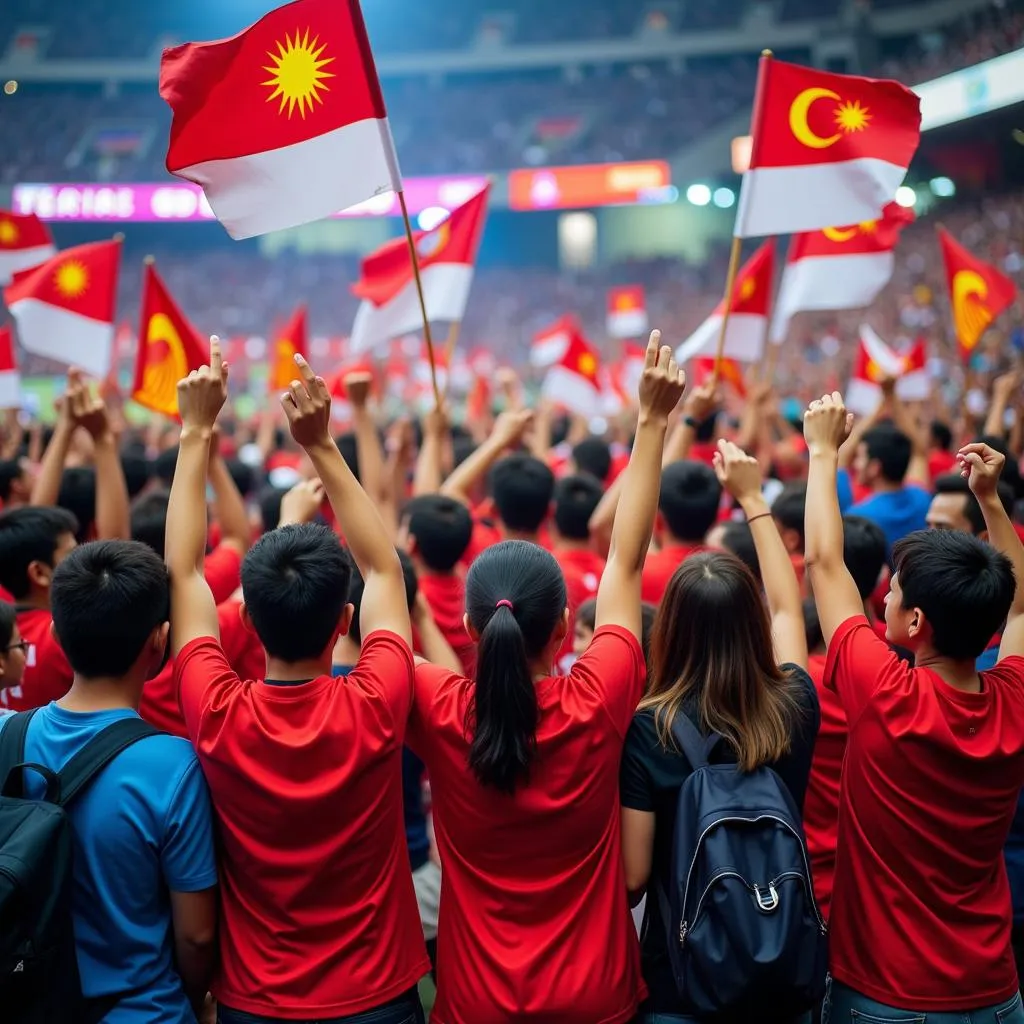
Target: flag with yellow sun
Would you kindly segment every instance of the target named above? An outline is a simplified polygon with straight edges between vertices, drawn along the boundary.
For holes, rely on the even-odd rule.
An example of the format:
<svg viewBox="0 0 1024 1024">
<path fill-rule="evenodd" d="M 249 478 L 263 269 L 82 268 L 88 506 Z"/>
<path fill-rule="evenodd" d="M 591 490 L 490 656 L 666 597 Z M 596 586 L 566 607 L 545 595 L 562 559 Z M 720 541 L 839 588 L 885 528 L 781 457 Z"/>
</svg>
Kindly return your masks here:
<svg viewBox="0 0 1024 1024">
<path fill-rule="evenodd" d="M 15 274 L 36 266 L 52 256 L 56 250 L 49 230 L 36 214 L 23 215 L 0 209 L 0 285 L 9 283 Z"/>
<path fill-rule="evenodd" d="M 762 58 L 754 107 L 750 166 L 743 179 L 734 235 L 747 237 L 817 231 L 836 225 L 860 224 L 877 220 L 903 179 L 920 140 L 920 101 L 915 93 L 897 82 L 834 74 L 774 60 L 768 54 Z"/>
<path fill-rule="evenodd" d="M 268 386 L 271 391 L 286 390 L 297 375 L 295 355 L 309 356 L 307 337 L 307 316 L 305 306 L 299 306 L 282 329 L 275 332 L 270 354 L 270 363 L 268 375 Z"/>
<path fill-rule="evenodd" d="M 217 217 L 234 238 L 245 238 L 326 217 L 384 192 L 401 189 L 401 179 L 385 107 L 358 0 L 298 0 L 272 11 L 235 37 L 215 42 L 188 43 L 166 50 L 161 63 L 160 92 L 173 111 L 167 162 L 168 171 L 201 185 Z"/>
<path fill-rule="evenodd" d="M 87 244 L 64 250 L 40 265 L 15 276 L 13 281 L 4 291 L 4 299 L 17 325 L 19 340 L 27 351 L 79 368 L 100 379 L 109 372 L 113 347 L 117 283 L 121 252 L 120 239 Z"/>
</svg>

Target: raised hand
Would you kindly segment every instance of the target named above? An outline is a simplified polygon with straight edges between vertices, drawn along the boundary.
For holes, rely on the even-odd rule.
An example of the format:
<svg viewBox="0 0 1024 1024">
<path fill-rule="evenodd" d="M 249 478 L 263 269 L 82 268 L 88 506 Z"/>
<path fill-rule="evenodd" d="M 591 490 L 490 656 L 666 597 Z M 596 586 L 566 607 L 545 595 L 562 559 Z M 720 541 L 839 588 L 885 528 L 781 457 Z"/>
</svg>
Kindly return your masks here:
<svg viewBox="0 0 1024 1024">
<path fill-rule="evenodd" d="M 86 382 L 78 378 L 74 387 L 69 387 L 66 399 L 67 413 L 72 424 L 86 430 L 95 441 L 108 435 L 111 431 L 111 426 L 106 405 L 102 398 L 92 392 Z"/>
<path fill-rule="evenodd" d="M 290 432 L 297 443 L 307 449 L 325 444 L 333 445 L 330 430 L 330 419 L 331 399 L 329 391 L 323 378 L 316 375 L 303 357 L 296 353 L 297 379 L 292 381 L 289 390 L 282 395 L 281 402 L 288 420 Z"/>
<path fill-rule="evenodd" d="M 210 336 L 210 363 L 192 372 L 177 384 L 178 406 L 183 428 L 211 431 L 227 397 L 228 364 L 223 360 L 219 337 Z"/>
<path fill-rule="evenodd" d="M 700 423 L 708 420 L 711 416 L 721 405 L 721 391 L 709 381 L 689 392 L 684 405 L 684 415 Z"/>
<path fill-rule="evenodd" d="M 365 407 L 368 401 L 370 392 L 373 382 L 373 377 L 371 373 L 363 371 L 347 374 L 343 379 L 344 388 L 349 401 L 354 408 L 361 409 Z"/>
<path fill-rule="evenodd" d="M 322 482 L 317 478 L 298 483 L 282 496 L 279 522 L 279 526 L 310 523 L 319 512 L 325 499 L 325 491 Z"/>
<path fill-rule="evenodd" d="M 655 330 L 651 333 L 645 356 L 645 365 L 639 386 L 640 416 L 654 417 L 666 420 L 678 404 L 684 393 L 686 382 L 685 373 L 677 367 L 671 347 L 660 345 L 661 331 Z"/>
<path fill-rule="evenodd" d="M 732 497 L 742 505 L 749 500 L 761 497 L 761 471 L 757 460 L 745 452 L 734 443 L 720 439 L 713 457 L 713 467 L 719 481 Z"/>
<path fill-rule="evenodd" d="M 519 410 L 509 410 L 502 413 L 497 419 L 492 430 L 492 438 L 496 443 L 500 441 L 503 447 L 509 447 L 518 443 L 531 425 L 534 417 L 532 410 L 526 409 Z"/>
<path fill-rule="evenodd" d="M 1005 462 L 1005 457 L 999 452 L 987 445 L 980 443 L 972 443 L 963 447 L 957 454 L 957 462 L 960 468 L 961 476 L 967 479 L 971 490 L 979 500 L 997 495 L 997 487 Z"/>
<path fill-rule="evenodd" d="M 849 434 L 853 424 L 853 415 L 847 413 L 840 392 L 834 392 L 810 403 L 803 421 L 805 439 L 811 453 L 837 452 Z"/>
</svg>

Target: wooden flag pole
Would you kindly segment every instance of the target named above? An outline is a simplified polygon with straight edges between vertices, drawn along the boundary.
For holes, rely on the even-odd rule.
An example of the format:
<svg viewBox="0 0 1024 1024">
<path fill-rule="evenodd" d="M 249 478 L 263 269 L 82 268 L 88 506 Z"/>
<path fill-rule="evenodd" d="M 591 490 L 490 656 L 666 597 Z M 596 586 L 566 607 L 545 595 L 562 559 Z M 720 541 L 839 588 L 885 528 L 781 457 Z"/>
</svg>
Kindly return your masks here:
<svg viewBox="0 0 1024 1024">
<path fill-rule="evenodd" d="M 429 319 L 427 311 L 418 258 L 406 201 L 403 191 L 397 191 L 413 270 L 414 279 L 423 321 L 424 333 L 430 367 L 432 387 L 437 408 L 441 408 L 442 400 L 438 385 L 435 354 Z"/>
<path fill-rule="evenodd" d="M 461 325 L 461 321 L 453 321 L 450 326 L 447 338 L 445 351 L 446 357 L 445 365 L 446 369 L 446 375 L 445 398 L 450 391 L 452 379 L 452 369 L 454 356 L 458 343 Z"/>
<path fill-rule="evenodd" d="M 726 338 L 727 327 L 733 302 L 733 293 L 738 272 L 742 241 L 741 237 L 733 237 L 727 274 L 725 293 L 725 302 L 712 376 L 712 389 L 716 388 L 719 382 Z"/>
</svg>

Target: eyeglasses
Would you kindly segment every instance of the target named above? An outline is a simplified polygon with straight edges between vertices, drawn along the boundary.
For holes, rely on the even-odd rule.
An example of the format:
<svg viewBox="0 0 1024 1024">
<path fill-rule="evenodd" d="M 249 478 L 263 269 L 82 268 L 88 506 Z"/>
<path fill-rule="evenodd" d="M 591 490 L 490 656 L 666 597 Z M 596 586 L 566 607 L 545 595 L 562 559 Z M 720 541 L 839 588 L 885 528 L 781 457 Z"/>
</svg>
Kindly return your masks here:
<svg viewBox="0 0 1024 1024">
<path fill-rule="evenodd" d="M 21 640 L 17 642 L 9 644 L 5 649 L 7 651 L 20 650 L 24 653 L 26 653 L 30 645 L 28 641 Z"/>
</svg>

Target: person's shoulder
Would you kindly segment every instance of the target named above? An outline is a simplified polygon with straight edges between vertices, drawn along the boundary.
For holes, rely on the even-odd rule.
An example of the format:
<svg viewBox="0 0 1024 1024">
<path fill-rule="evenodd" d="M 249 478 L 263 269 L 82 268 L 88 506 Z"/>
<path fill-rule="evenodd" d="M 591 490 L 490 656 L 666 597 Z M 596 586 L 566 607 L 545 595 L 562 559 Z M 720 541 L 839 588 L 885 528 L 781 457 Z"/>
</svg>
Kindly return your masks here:
<svg viewBox="0 0 1024 1024">
<path fill-rule="evenodd" d="M 179 777 L 194 766 L 198 766 L 198 758 L 192 744 L 186 739 L 161 732 L 144 738 L 133 744 L 120 755 L 118 760 L 124 759 L 124 764 L 132 767 L 133 771 L 141 771 L 146 775 L 164 777 L 169 773 L 176 772 Z"/>
<path fill-rule="evenodd" d="M 987 679 L 997 679 L 1001 685 L 1011 685 L 1024 690 L 1024 657 L 1017 655 L 1011 655 L 997 661 L 993 667 L 983 671 Z"/>
<path fill-rule="evenodd" d="M 658 731 L 657 719 L 654 709 L 648 708 L 640 708 L 634 714 L 627 732 L 626 745 L 635 752 L 651 751 L 661 747 Z"/>
</svg>

